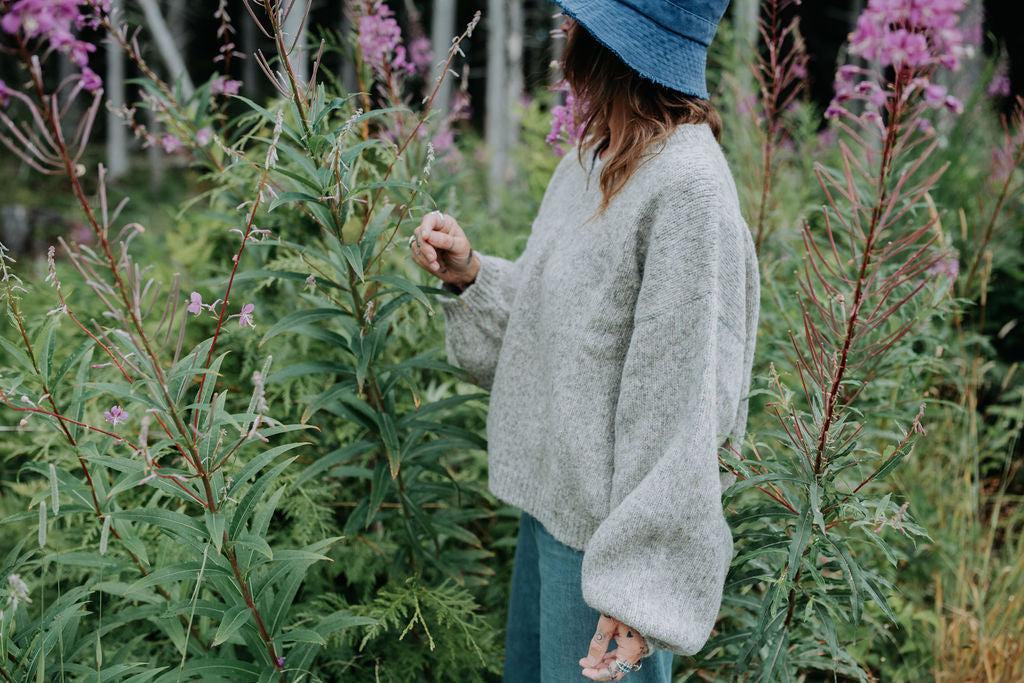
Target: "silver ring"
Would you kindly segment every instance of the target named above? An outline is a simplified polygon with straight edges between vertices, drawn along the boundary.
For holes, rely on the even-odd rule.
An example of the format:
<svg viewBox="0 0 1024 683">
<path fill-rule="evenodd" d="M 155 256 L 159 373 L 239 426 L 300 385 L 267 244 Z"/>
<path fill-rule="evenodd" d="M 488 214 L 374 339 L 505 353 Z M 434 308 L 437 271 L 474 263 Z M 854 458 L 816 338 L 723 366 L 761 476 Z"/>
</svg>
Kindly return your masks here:
<svg viewBox="0 0 1024 683">
<path fill-rule="evenodd" d="M 436 214 L 443 219 L 444 219 L 444 213 L 439 210 L 434 209 L 431 213 Z"/>
<path fill-rule="evenodd" d="M 416 241 L 416 235 L 412 234 L 409 239 L 408 242 L 409 247 L 411 248 Z"/>
<path fill-rule="evenodd" d="M 616 658 L 615 663 L 616 668 L 621 672 L 628 673 L 640 669 L 642 665 L 635 665 L 628 662 L 622 659 Z"/>
</svg>

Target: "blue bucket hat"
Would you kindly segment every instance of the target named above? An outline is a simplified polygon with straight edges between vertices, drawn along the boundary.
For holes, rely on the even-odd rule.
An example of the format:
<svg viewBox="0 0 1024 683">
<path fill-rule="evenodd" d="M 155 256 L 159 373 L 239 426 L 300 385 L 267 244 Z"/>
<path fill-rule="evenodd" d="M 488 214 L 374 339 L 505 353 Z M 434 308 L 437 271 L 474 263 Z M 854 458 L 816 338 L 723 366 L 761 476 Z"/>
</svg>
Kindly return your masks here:
<svg viewBox="0 0 1024 683">
<path fill-rule="evenodd" d="M 676 91 L 706 99 L 708 95 L 705 79 L 706 53 L 730 0 L 554 0 L 566 13 L 580 24 L 597 40 L 612 51 L 643 77 Z"/>
</svg>

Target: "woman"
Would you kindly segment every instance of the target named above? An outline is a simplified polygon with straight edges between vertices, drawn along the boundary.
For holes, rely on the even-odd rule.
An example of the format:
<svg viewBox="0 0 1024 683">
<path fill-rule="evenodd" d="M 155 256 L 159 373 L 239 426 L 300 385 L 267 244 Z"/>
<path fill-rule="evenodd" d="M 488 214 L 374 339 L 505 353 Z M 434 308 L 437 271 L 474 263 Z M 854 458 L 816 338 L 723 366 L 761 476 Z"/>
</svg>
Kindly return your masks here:
<svg viewBox="0 0 1024 683">
<path fill-rule="evenodd" d="M 725 439 L 742 439 L 758 309 L 758 270 L 752 242 L 740 213 L 733 181 L 717 141 L 721 121 L 707 101 L 703 58 L 728 0 L 558 0 L 567 13 L 564 73 L 585 107 L 583 142 L 554 171 L 523 254 L 514 262 L 475 253 L 455 218 L 435 212 L 426 216 L 409 241 L 414 261 L 459 295 L 444 302 L 449 359 L 492 390 L 488 420 L 490 488 L 498 498 L 523 509 L 512 583 L 505 662 L 506 683 L 622 679 L 628 672 L 633 682 L 669 680 L 672 653 L 693 654 L 705 644 L 716 618 L 732 550 L 731 535 L 723 515 L 717 454 Z"/>
</svg>

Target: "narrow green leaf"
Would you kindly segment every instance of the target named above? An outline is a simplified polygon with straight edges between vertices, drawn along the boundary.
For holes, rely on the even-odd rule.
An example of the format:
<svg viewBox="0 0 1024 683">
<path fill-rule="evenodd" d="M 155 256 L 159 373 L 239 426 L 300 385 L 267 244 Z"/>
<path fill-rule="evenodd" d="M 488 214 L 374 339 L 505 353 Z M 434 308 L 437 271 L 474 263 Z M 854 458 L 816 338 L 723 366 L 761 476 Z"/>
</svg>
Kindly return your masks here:
<svg viewBox="0 0 1024 683">
<path fill-rule="evenodd" d="M 51 506 L 55 515 L 59 514 L 60 505 L 59 501 L 58 480 L 55 467 L 52 463 L 48 465 L 51 503 Z"/>
<path fill-rule="evenodd" d="M 347 311 L 338 307 L 322 307 L 320 308 L 308 309 L 294 312 L 282 318 L 265 333 L 260 342 L 260 346 L 276 336 L 295 327 L 323 320 L 329 320 L 341 317 L 351 317 Z"/>
<path fill-rule="evenodd" d="M 40 548 L 45 547 L 47 536 L 47 507 L 45 501 L 40 501 L 39 505 L 38 542 Z"/>
<path fill-rule="evenodd" d="M 392 275 L 380 275 L 368 278 L 369 280 L 383 283 L 392 286 L 401 291 L 409 294 L 422 304 L 432 313 L 434 309 L 424 293 L 417 285 L 403 278 Z M 378 295 L 384 293 L 379 291 Z"/>
<path fill-rule="evenodd" d="M 246 604 L 232 606 L 225 614 L 218 628 L 213 641 L 211 647 L 215 647 L 223 643 L 248 621 L 251 616 L 251 611 Z"/>
<path fill-rule="evenodd" d="M 104 516 L 99 545 L 99 551 L 100 555 L 105 555 L 107 549 L 112 519 L 112 515 L 108 514 Z"/>
<path fill-rule="evenodd" d="M 800 565 L 802 562 L 802 555 L 810 540 L 813 522 L 813 518 L 810 506 L 802 512 L 802 513 L 792 535 L 791 543 L 786 575 L 788 580 L 793 581 Z"/>
</svg>

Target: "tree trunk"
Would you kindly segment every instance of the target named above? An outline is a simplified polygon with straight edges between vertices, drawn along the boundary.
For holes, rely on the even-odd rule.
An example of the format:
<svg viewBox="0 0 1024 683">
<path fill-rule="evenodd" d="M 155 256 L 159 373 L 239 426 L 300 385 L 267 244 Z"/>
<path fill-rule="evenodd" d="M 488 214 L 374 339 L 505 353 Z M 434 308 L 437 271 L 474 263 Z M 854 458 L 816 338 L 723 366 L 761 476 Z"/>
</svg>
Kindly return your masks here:
<svg viewBox="0 0 1024 683">
<path fill-rule="evenodd" d="M 507 0 L 506 5 L 508 9 L 509 29 L 507 41 L 507 70 L 505 105 L 506 112 L 505 143 L 506 150 L 513 150 L 519 141 L 519 103 L 522 97 L 524 88 L 523 65 L 523 43 L 525 24 L 522 0 Z M 504 181 L 508 180 L 510 170 L 507 166 L 502 169 Z"/>
<path fill-rule="evenodd" d="M 160 54 L 169 72 L 169 81 L 180 84 L 183 96 L 186 100 L 190 98 L 194 92 L 195 88 L 186 68 L 184 60 L 170 31 L 157 5 L 155 0 L 139 0 L 139 4 L 143 10 L 147 26 L 153 36 Z"/>
<path fill-rule="evenodd" d="M 431 79 L 428 89 L 429 91 L 438 78 L 442 76 L 442 72 L 455 31 L 455 24 L 456 4 L 455 0 L 434 0 L 433 7 L 431 29 L 431 41 L 433 65 L 431 73 Z M 441 117 L 447 114 L 451 106 L 452 79 L 449 75 L 442 84 L 434 101 L 433 108 Z"/>
<path fill-rule="evenodd" d="M 127 140 L 126 125 L 119 115 L 113 112 L 121 109 L 125 102 L 124 61 L 124 54 L 120 46 L 110 40 L 106 44 L 106 76 L 104 86 L 109 108 L 106 114 L 106 151 L 108 178 L 116 179 L 128 171 Z M 122 0 L 112 0 L 111 10 L 116 13 L 121 9 Z"/>
<path fill-rule="evenodd" d="M 736 0 L 733 4 L 733 24 L 735 28 L 735 38 L 738 51 L 745 61 L 754 61 L 761 42 L 758 28 L 761 0 Z M 736 76 L 740 84 L 742 92 L 753 92 L 753 76 L 749 68 L 741 68 Z"/>
<path fill-rule="evenodd" d="M 496 210 L 500 204 L 500 196 L 499 192 L 504 180 L 507 157 L 507 146 L 508 108 L 505 99 L 507 70 L 505 45 L 507 30 L 505 11 L 502 0 L 488 0 L 487 29 L 487 68 L 485 122 L 485 140 L 491 154 L 489 173 L 489 206 L 492 211 Z"/>
<path fill-rule="evenodd" d="M 255 54 L 257 49 L 258 33 L 255 22 L 247 11 L 242 10 L 240 40 L 245 57 L 242 63 L 242 87 L 248 97 L 253 98 L 260 91 L 257 86 L 258 70 L 256 65 Z"/>
</svg>

